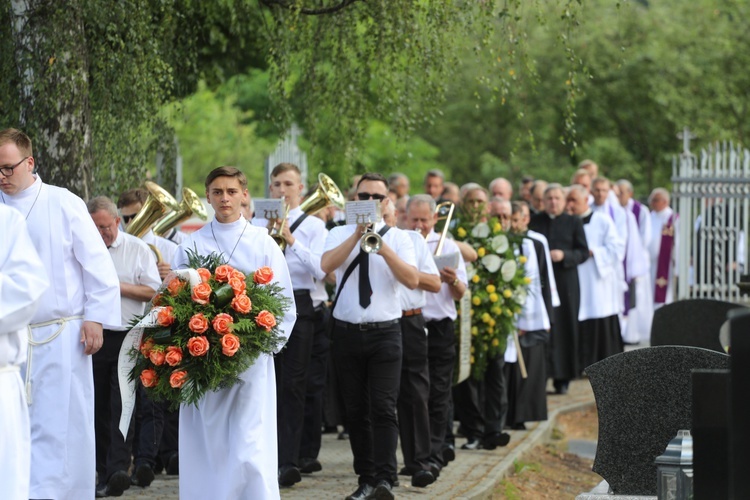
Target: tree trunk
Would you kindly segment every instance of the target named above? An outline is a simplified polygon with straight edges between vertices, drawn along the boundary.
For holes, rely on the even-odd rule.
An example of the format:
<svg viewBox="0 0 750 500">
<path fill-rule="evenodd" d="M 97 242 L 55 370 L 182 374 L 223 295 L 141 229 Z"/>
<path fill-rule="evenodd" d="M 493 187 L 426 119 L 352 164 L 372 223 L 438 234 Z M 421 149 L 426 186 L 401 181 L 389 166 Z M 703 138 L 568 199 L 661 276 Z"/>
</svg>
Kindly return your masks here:
<svg viewBox="0 0 750 500">
<path fill-rule="evenodd" d="M 92 160 L 87 48 L 80 0 L 11 0 L 11 15 L 15 45 L 15 60 L 21 82 L 20 95 L 21 109 L 18 126 L 32 138 L 37 169 L 45 182 L 67 188 L 87 200 L 90 194 Z"/>
</svg>

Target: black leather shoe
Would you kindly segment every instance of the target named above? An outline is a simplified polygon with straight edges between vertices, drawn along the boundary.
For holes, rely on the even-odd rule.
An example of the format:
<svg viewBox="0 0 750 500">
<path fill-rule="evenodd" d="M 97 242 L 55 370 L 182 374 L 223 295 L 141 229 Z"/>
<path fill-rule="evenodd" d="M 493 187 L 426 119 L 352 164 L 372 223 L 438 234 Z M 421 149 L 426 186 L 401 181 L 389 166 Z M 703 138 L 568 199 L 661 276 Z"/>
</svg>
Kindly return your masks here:
<svg viewBox="0 0 750 500">
<path fill-rule="evenodd" d="M 169 457 L 165 470 L 167 475 L 179 475 L 179 454 L 176 452 Z"/>
<path fill-rule="evenodd" d="M 345 498 L 345 500 L 365 500 L 369 499 L 373 491 L 373 487 L 369 484 L 365 483 L 364 484 L 360 484 L 356 491 L 350 495 Z"/>
<path fill-rule="evenodd" d="M 151 484 L 155 477 L 154 471 L 148 463 L 144 463 L 137 466 L 135 470 L 134 476 L 135 480 L 135 484 L 141 487 L 147 487 Z"/>
<path fill-rule="evenodd" d="M 400 471 L 399 469 L 398 475 L 407 476 L 412 476 L 416 473 L 418 469 L 415 469 L 410 467 L 404 466 Z"/>
<path fill-rule="evenodd" d="M 392 485 L 386 480 L 380 480 L 375 487 L 372 492 L 365 498 L 368 500 L 394 500 L 394 495 L 392 491 Z"/>
<path fill-rule="evenodd" d="M 442 451 L 442 457 L 445 464 L 446 464 L 454 460 L 455 460 L 455 450 L 454 445 L 450 444 L 449 443 Z"/>
<path fill-rule="evenodd" d="M 299 471 L 306 474 L 321 471 L 322 469 L 322 465 L 317 459 L 313 458 L 299 458 Z"/>
<path fill-rule="evenodd" d="M 507 433 L 494 433 L 484 437 L 481 444 L 482 448 L 489 450 L 494 450 L 496 447 L 501 446 L 499 447 L 507 446 L 510 440 L 510 435 Z"/>
<path fill-rule="evenodd" d="M 429 465 L 429 470 L 432 474 L 436 480 L 439 478 L 441 470 L 441 466 L 435 463 L 431 462 L 427 465 Z"/>
<path fill-rule="evenodd" d="M 412 477 L 411 482 L 412 486 L 422 488 L 427 486 L 435 482 L 435 477 L 430 471 L 424 470 L 418 470 Z"/>
<path fill-rule="evenodd" d="M 291 465 L 287 465 L 283 466 L 279 469 L 278 478 L 279 486 L 284 487 L 290 487 L 297 483 L 301 481 L 301 477 L 299 469 Z"/>
<path fill-rule="evenodd" d="M 469 438 L 466 443 L 464 443 L 461 447 L 461 449 L 466 450 L 472 450 L 481 449 L 481 444 L 479 440 L 475 438 Z"/>
<path fill-rule="evenodd" d="M 110 477 L 107 482 L 106 486 L 103 491 L 104 496 L 121 496 L 125 490 L 127 490 L 130 486 L 130 478 L 126 471 L 115 471 Z"/>
</svg>

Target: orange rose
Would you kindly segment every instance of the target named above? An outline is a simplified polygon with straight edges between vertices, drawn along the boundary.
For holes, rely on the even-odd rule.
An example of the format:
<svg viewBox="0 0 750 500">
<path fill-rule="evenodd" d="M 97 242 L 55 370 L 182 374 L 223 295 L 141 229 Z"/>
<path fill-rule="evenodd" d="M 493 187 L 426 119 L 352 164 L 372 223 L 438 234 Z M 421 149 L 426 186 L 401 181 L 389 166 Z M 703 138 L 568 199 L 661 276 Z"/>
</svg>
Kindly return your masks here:
<svg viewBox="0 0 750 500">
<path fill-rule="evenodd" d="M 170 366 L 175 366 L 179 364 L 182 360 L 182 348 L 175 346 L 169 346 L 166 351 L 165 362 Z"/>
<path fill-rule="evenodd" d="M 148 388 L 157 386 L 158 380 L 157 372 L 153 369 L 146 369 L 141 372 L 140 379 L 144 387 Z"/>
<path fill-rule="evenodd" d="M 162 294 L 158 294 L 154 296 L 151 302 L 152 302 L 153 306 L 162 306 L 163 304 L 163 296 Z"/>
<path fill-rule="evenodd" d="M 245 274 L 238 270 L 234 269 L 230 277 L 231 278 L 236 278 L 240 279 L 244 281 L 246 278 Z"/>
<path fill-rule="evenodd" d="M 165 361 L 165 353 L 161 350 L 152 349 L 149 354 L 149 358 L 152 363 L 157 366 L 161 366 Z"/>
<path fill-rule="evenodd" d="M 154 347 L 154 342 L 152 338 L 149 338 L 142 342 L 142 343 L 140 347 L 140 351 L 144 357 L 149 357 L 150 350 Z"/>
<path fill-rule="evenodd" d="M 224 264 L 226 265 L 221 265 L 216 268 L 215 275 L 216 280 L 220 282 L 228 282 L 234 270 L 230 265 Z"/>
<path fill-rule="evenodd" d="M 173 306 L 166 306 L 159 311 L 157 317 L 157 323 L 162 326 L 170 326 L 175 320 L 173 312 Z"/>
<path fill-rule="evenodd" d="M 236 276 L 232 276 L 228 282 L 230 286 L 233 290 L 235 295 L 239 295 L 245 292 L 246 288 L 246 283 L 244 277 L 242 278 Z"/>
<path fill-rule="evenodd" d="M 188 326 L 189 330 L 193 332 L 198 334 L 203 333 L 208 330 L 209 324 L 208 319 L 201 313 L 197 313 L 190 318 Z"/>
<path fill-rule="evenodd" d="M 237 312 L 243 314 L 248 314 L 252 308 L 252 304 L 250 298 L 246 294 L 242 294 L 234 297 L 231 303 L 231 307 Z"/>
<path fill-rule="evenodd" d="M 176 296 L 179 292 L 185 285 L 185 282 L 177 278 L 173 278 L 167 286 L 167 289 L 172 296 Z"/>
<path fill-rule="evenodd" d="M 195 303 L 203 305 L 207 304 L 209 300 L 212 290 L 209 284 L 205 282 L 201 282 L 192 288 L 191 298 Z"/>
<path fill-rule="evenodd" d="M 188 340 L 187 345 L 188 350 L 191 355 L 197 357 L 206 355 L 209 349 L 210 345 L 207 337 L 203 336 L 193 337 Z"/>
<path fill-rule="evenodd" d="M 240 341 L 238 337 L 234 334 L 228 333 L 221 338 L 222 353 L 227 356 L 233 356 L 237 352 L 240 347 Z"/>
<path fill-rule="evenodd" d="M 171 374 L 170 379 L 170 384 L 172 388 L 180 389 L 184 385 L 187 380 L 187 371 L 182 370 L 176 371 Z"/>
<path fill-rule="evenodd" d="M 255 271 L 253 278 L 255 283 L 260 284 L 266 284 L 270 282 L 273 278 L 273 272 L 271 268 L 267 266 L 263 266 Z"/>
<path fill-rule="evenodd" d="M 274 315 L 270 312 L 266 310 L 262 310 L 264 311 L 259 312 L 256 318 L 256 324 L 264 329 L 269 332 L 276 324 L 276 319 Z"/>
<path fill-rule="evenodd" d="M 212 324 L 213 327 L 216 332 L 221 335 L 227 334 L 232 331 L 233 319 L 229 314 L 225 313 L 220 313 L 213 319 Z"/>
<path fill-rule="evenodd" d="M 209 270 L 205 268 L 198 268 L 196 270 L 202 281 L 203 282 L 208 282 L 211 277 L 211 274 Z"/>
</svg>

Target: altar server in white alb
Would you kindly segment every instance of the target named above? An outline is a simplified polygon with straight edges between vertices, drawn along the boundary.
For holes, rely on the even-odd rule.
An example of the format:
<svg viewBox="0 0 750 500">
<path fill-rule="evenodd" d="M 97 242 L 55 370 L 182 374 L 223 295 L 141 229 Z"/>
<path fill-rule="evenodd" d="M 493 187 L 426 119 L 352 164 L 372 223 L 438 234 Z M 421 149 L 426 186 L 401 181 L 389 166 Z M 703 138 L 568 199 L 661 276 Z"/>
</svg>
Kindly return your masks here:
<svg viewBox="0 0 750 500">
<path fill-rule="evenodd" d="M 0 496 L 9 499 L 29 499 L 30 459 L 30 435 L 28 411 L 23 382 L 20 376 L 20 365 L 26 360 L 27 342 L 27 326 L 35 312 L 40 298 L 49 285 L 45 269 L 29 237 L 24 219 L 20 213 L 0 204 L 0 234 L 5 235 L 0 240 L 0 325 L 0 416 Z M 7 165 L 0 163 L 0 174 L 5 175 Z"/>
<path fill-rule="evenodd" d="M 590 258 L 578 265 L 581 298 L 578 316 L 581 336 L 580 353 L 583 368 L 612 355 L 623 351 L 623 346 L 618 315 L 623 307 L 621 283 L 618 278 L 618 269 L 622 265 L 625 249 L 625 243 L 618 233 L 611 218 L 599 212 L 594 212 L 587 206 L 585 189 L 575 184 L 570 189 L 567 198 L 567 207 L 570 213 L 582 219 Z"/>
<path fill-rule="evenodd" d="M 202 500 L 271 499 L 280 498 L 277 477 L 277 459 L 276 387 L 273 357 L 261 354 L 251 367 L 239 376 L 243 382 L 230 388 L 209 393 L 196 405 L 183 405 L 180 410 L 179 455 L 179 480 L 180 498 Z M 246 274 L 264 266 L 272 268 L 276 280 L 290 301 L 289 309 L 279 323 L 282 335 L 287 339 L 295 323 L 296 311 L 291 280 L 284 255 L 265 229 L 251 225 L 240 213 L 241 203 L 247 196 L 247 178 L 236 167 L 218 167 L 209 173 L 206 180 L 206 196 L 215 212 L 215 218 L 197 232 L 193 233 L 180 245 L 172 267 L 178 269 L 188 267 L 187 250 L 195 250 L 200 255 L 208 255 L 213 252 L 221 253 L 228 264 Z"/>
<path fill-rule="evenodd" d="M 30 237 L 44 265 L 52 285 L 45 293 L 31 322 L 30 342 L 25 370 L 31 427 L 32 460 L 29 498 L 80 500 L 95 497 L 94 393 L 91 355 L 102 347 L 102 328 L 120 327 L 119 283 L 113 262 L 82 200 L 65 189 L 43 183 L 39 175 L 33 173 L 35 164 L 31 141 L 24 133 L 14 129 L 0 130 L 0 165 L 12 168 L 0 174 L 0 201 L 18 210 L 27 221 Z"/>
</svg>

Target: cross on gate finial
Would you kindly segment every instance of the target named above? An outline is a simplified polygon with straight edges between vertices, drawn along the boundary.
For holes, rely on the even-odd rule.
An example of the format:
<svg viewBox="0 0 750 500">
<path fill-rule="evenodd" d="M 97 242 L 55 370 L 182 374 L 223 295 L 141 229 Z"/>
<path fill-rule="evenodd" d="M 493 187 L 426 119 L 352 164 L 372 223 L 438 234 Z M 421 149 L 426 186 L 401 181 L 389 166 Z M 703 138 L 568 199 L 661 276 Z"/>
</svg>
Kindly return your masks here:
<svg viewBox="0 0 750 500">
<path fill-rule="evenodd" d="M 683 141 L 683 154 L 690 154 L 690 140 L 698 137 L 692 133 L 686 125 L 683 129 L 683 131 L 677 134 L 677 137 Z"/>
</svg>

